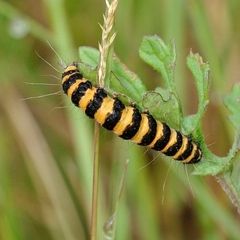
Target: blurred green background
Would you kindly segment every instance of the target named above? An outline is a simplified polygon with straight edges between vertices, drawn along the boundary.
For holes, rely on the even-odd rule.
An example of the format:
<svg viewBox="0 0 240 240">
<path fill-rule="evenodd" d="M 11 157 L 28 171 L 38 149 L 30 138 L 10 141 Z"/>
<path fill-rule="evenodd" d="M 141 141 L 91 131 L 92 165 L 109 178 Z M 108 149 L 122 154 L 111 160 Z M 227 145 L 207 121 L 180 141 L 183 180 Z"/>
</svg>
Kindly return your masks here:
<svg viewBox="0 0 240 240">
<path fill-rule="evenodd" d="M 51 44 L 67 63 L 77 60 L 78 47 L 83 45 L 97 47 L 101 37 L 100 25 L 105 7 L 104 0 L 45 0 L 40 1 L 28 0 L 12 0 L 0 2 L 0 74 L 1 78 L 0 101 L 0 239 L 8 240 L 31 239 L 65 239 L 69 240 L 82 239 L 89 239 L 89 231 L 91 206 L 93 139 L 93 122 L 67 101 L 61 92 L 60 79 L 61 75 L 43 61 L 38 55 L 48 61 L 61 72 L 62 68 L 57 61 L 55 54 L 47 42 Z M 233 205 L 213 177 L 191 177 L 191 167 L 186 168 L 180 164 L 158 157 L 145 149 L 117 138 L 111 133 L 101 130 L 100 145 L 100 194 L 98 239 L 137 239 L 240 239 L 239 217 Z M 116 31 L 115 52 L 128 67 L 139 75 L 150 90 L 161 84 L 161 78 L 138 58 L 138 49 L 143 36 L 157 34 L 166 41 L 175 40 L 177 54 L 176 78 L 180 96 L 186 114 L 194 113 L 197 106 L 196 92 L 192 78 L 187 69 L 185 60 L 190 50 L 197 52 L 211 65 L 211 101 L 203 123 L 206 140 L 213 152 L 222 156 L 226 154 L 233 138 L 233 130 L 229 125 L 226 112 L 223 106 L 222 99 L 230 90 L 233 83 L 239 81 L 240 43 L 240 0 L 234 0 L 204 0 L 120 0 L 116 20 Z M 125 181 L 124 187 L 119 197 L 122 177 Z M 126 163 L 129 159 L 127 170 Z"/>
</svg>

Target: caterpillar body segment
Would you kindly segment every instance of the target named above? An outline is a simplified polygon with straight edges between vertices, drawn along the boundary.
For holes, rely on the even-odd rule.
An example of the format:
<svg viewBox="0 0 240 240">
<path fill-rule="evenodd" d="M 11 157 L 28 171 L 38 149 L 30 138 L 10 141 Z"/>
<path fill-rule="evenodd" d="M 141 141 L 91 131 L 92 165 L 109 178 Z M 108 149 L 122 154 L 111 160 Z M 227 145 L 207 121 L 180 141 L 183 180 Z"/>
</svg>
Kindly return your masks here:
<svg viewBox="0 0 240 240">
<path fill-rule="evenodd" d="M 126 106 L 117 98 L 113 98 L 107 94 L 107 92 L 102 88 L 94 87 L 90 81 L 84 78 L 80 72 L 76 63 L 74 63 L 66 67 L 62 75 L 62 86 L 64 93 L 70 97 L 73 104 L 85 111 L 86 115 L 94 119 L 102 126 L 107 129 L 112 131 L 120 137 L 124 139 L 130 140 L 140 145 L 149 147 L 149 148 L 153 149 L 184 163 L 197 163 L 202 158 L 202 153 L 198 145 L 189 138 L 178 131 L 171 128 L 165 123 L 155 120 L 151 114 L 144 112 L 140 112 L 136 106 Z"/>
</svg>

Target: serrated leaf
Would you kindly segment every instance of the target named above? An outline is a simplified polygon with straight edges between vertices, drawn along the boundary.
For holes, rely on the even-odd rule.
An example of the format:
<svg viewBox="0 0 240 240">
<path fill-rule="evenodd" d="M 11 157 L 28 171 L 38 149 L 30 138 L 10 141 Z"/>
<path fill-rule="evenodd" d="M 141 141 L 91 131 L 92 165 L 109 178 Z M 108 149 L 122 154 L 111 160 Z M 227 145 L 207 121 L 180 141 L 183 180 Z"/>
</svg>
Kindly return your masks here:
<svg viewBox="0 0 240 240">
<path fill-rule="evenodd" d="M 97 49 L 90 47 L 85 46 L 81 46 L 80 48 L 79 46 L 79 57 L 82 62 L 94 68 L 97 68 L 99 60 L 99 51 Z"/>
<path fill-rule="evenodd" d="M 196 114 L 192 114 L 194 115 L 189 115 L 183 118 L 183 123 L 182 128 L 184 132 L 184 133 L 188 135 L 194 132 L 196 128 L 197 124 L 197 121 L 198 119 Z"/>
<path fill-rule="evenodd" d="M 214 176 L 219 174 L 223 172 L 224 168 L 223 164 L 219 161 L 206 161 L 202 160 L 202 162 L 198 163 L 194 169 L 195 170 L 191 173 L 194 175 L 198 175 L 205 176 L 210 175 Z"/>
<path fill-rule="evenodd" d="M 176 55 L 174 45 L 166 45 L 162 40 L 162 39 L 155 35 L 156 36 L 148 36 L 144 37 L 139 50 L 139 54 L 142 59 L 156 70 L 161 74 L 164 82 L 164 85 L 173 92 L 177 92 L 175 91 L 174 74 L 174 70 L 176 59 Z"/>
<path fill-rule="evenodd" d="M 240 159 L 238 158 L 237 160 L 236 156 L 239 151 L 240 147 L 240 132 L 239 130 L 236 134 L 234 141 L 231 148 L 228 153 L 227 156 L 223 157 L 219 157 L 214 154 L 209 150 L 205 144 L 202 144 L 202 152 L 204 153 L 204 157 L 200 164 L 195 165 L 197 166 L 193 174 L 198 175 L 216 175 L 222 173 L 224 174 L 230 171 L 232 171 L 233 165 L 233 163 Z M 238 168 L 240 169 L 240 165 Z M 239 179 L 236 180 L 239 181 Z"/>
<path fill-rule="evenodd" d="M 141 103 L 143 95 L 146 91 L 146 88 L 138 76 L 133 72 L 128 69 L 125 64 L 121 63 L 119 59 L 116 57 L 114 57 L 112 66 L 112 70 L 117 77 L 117 79 L 121 85 L 125 90 L 127 92 L 127 96 L 128 96 L 137 102 L 138 104 Z"/>
<path fill-rule="evenodd" d="M 240 129 L 240 85 L 239 83 L 234 85 L 229 95 L 224 98 L 224 103 L 227 108 L 231 114 L 229 117 L 233 125 L 236 129 Z"/>
<path fill-rule="evenodd" d="M 179 110 L 178 100 L 174 94 L 168 90 L 159 87 L 154 90 L 155 91 L 150 91 L 145 93 L 143 99 L 143 108 L 147 109 L 150 112 L 159 120 L 163 122 L 167 122 L 171 127 L 178 129 L 180 129 L 181 116 Z"/>
<path fill-rule="evenodd" d="M 194 175 L 203 175 L 201 176 L 208 175 L 213 175 L 213 176 L 221 173 L 226 169 L 228 168 L 228 158 L 226 157 L 219 157 L 210 152 L 205 144 L 203 144 L 202 147 L 201 147 L 204 154 L 203 158 L 202 159 L 199 163 L 194 166 L 196 166 L 193 172 Z"/>
<path fill-rule="evenodd" d="M 208 63 L 204 63 L 202 57 L 197 53 L 195 54 L 191 52 L 190 53 L 187 58 L 187 64 L 193 75 L 196 80 L 197 89 L 199 94 L 199 99 L 200 97 L 202 101 L 203 100 L 207 98 L 209 87 L 208 74 L 209 76 L 209 65 Z"/>
<path fill-rule="evenodd" d="M 110 84 L 111 85 L 106 88 L 110 87 L 111 88 L 118 93 L 121 93 L 126 95 L 136 102 L 137 104 L 141 104 L 143 95 L 146 90 L 145 86 L 137 75 L 129 70 L 117 57 L 113 57 L 112 68 L 112 76 Z M 97 68 L 99 57 L 99 52 L 97 49 L 89 47 L 79 47 L 79 55 L 80 59 L 83 63 L 91 66 L 92 67 Z M 96 75 L 96 70 L 95 73 Z"/>
<path fill-rule="evenodd" d="M 209 64 L 203 62 L 202 57 L 198 54 L 194 54 L 191 52 L 187 58 L 187 65 L 191 71 L 194 77 L 195 82 L 197 87 L 198 99 L 198 108 L 197 113 L 191 116 L 190 119 L 185 118 L 187 119 L 184 120 L 188 122 L 188 125 L 191 120 L 191 128 L 194 129 L 200 128 L 200 120 L 201 120 L 206 109 L 206 107 L 209 101 L 208 97 L 209 87 Z M 187 124 L 184 125 L 187 126 Z"/>
</svg>

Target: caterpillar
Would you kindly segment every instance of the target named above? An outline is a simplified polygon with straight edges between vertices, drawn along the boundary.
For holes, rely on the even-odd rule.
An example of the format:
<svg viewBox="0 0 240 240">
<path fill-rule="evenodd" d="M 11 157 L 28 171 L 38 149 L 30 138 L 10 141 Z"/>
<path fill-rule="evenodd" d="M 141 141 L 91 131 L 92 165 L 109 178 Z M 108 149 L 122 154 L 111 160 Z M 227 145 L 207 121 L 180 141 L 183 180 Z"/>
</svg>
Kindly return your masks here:
<svg viewBox="0 0 240 240">
<path fill-rule="evenodd" d="M 85 79 L 79 70 L 77 63 L 72 63 L 66 67 L 62 75 L 62 87 L 65 94 L 70 97 L 73 104 L 83 110 L 87 116 L 94 119 L 103 127 L 112 131 L 120 137 L 124 139 L 129 140 L 137 144 L 151 148 L 173 158 L 175 160 L 181 161 L 183 163 L 190 164 L 199 162 L 202 156 L 202 152 L 196 143 L 194 143 L 191 139 L 180 132 L 170 127 L 165 123 L 155 120 L 151 114 L 147 112 L 142 112 L 135 106 L 126 106 L 116 97 L 111 97 L 105 89 L 93 86 L 89 80 Z"/>
</svg>

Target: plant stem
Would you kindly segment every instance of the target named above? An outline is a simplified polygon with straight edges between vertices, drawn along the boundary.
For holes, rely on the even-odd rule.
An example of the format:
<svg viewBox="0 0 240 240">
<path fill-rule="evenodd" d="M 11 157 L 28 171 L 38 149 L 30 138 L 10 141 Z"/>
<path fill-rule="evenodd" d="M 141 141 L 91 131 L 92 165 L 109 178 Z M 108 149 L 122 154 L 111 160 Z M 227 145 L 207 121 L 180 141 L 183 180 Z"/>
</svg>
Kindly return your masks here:
<svg viewBox="0 0 240 240">
<path fill-rule="evenodd" d="M 95 122 L 94 133 L 94 154 L 93 173 L 93 179 L 92 198 L 92 204 L 91 223 L 91 240 L 93 240 L 97 239 L 97 229 L 98 205 L 98 199 L 99 179 L 99 128 L 98 123 Z"/>
<path fill-rule="evenodd" d="M 225 192 L 232 203 L 236 208 L 238 212 L 239 215 L 240 213 L 240 206 L 239 193 L 237 192 L 237 188 L 235 187 L 233 182 L 232 181 L 230 176 L 226 173 L 225 174 L 221 176 L 217 176 L 216 179 L 217 181 Z"/>
<path fill-rule="evenodd" d="M 114 32 L 112 35 L 112 29 L 113 27 L 116 8 L 117 8 L 118 0 L 114 0 L 110 3 L 106 0 L 106 12 L 104 16 L 104 23 L 102 29 L 102 39 L 101 44 L 99 44 L 100 57 L 99 61 L 98 72 L 98 82 L 100 87 L 104 87 L 104 82 L 107 76 L 110 66 L 112 56 L 109 56 L 110 50 L 115 37 Z M 97 236 L 97 232 L 98 214 L 97 215 L 98 209 L 98 197 L 99 175 L 99 125 L 95 122 L 94 133 L 94 153 L 93 176 L 92 200 L 91 230 L 91 240 L 95 240 Z"/>
</svg>

